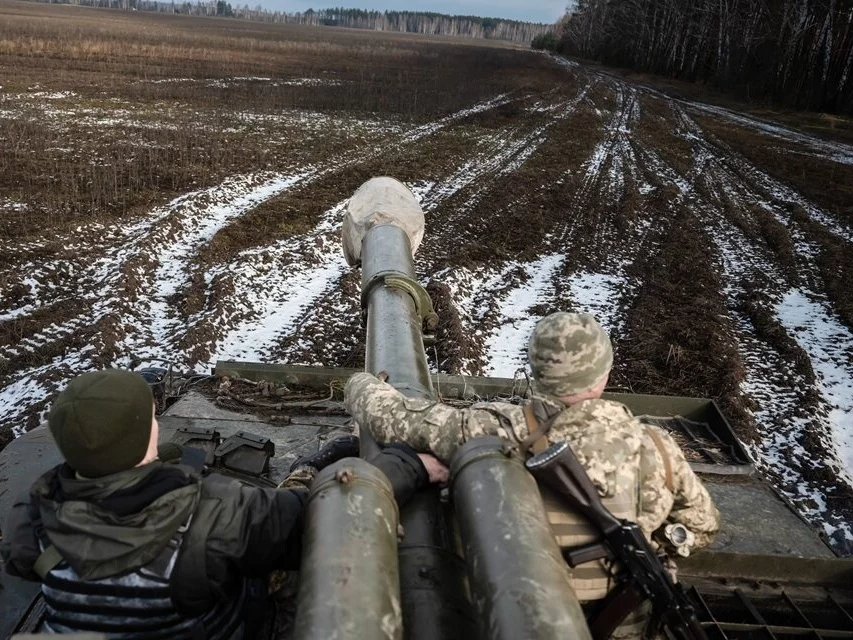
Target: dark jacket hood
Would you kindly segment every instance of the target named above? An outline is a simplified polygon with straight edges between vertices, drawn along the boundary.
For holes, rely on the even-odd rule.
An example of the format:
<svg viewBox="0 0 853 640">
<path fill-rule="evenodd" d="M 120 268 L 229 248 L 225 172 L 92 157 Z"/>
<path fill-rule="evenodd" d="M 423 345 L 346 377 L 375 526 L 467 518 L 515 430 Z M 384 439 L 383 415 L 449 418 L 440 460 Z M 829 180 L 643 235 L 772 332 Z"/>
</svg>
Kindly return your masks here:
<svg viewBox="0 0 853 640">
<path fill-rule="evenodd" d="M 186 524 L 197 507 L 200 497 L 200 477 L 187 467 L 154 463 L 99 478 L 89 479 L 78 478 L 67 464 L 60 465 L 39 478 L 31 489 L 31 504 L 37 505 L 47 538 L 82 579 L 89 580 L 104 578 L 136 569 L 154 560 L 182 525 Z"/>
</svg>

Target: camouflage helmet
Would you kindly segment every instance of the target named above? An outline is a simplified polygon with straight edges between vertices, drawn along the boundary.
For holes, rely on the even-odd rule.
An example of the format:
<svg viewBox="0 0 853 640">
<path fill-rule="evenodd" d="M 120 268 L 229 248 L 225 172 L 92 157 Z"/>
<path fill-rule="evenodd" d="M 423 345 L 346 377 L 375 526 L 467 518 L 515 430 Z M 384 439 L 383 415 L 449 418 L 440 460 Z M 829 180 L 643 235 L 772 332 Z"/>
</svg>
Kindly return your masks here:
<svg viewBox="0 0 853 640">
<path fill-rule="evenodd" d="M 538 322 L 530 338 L 528 349 L 530 365 L 537 389 L 543 393 L 556 396 L 571 396 L 590 390 L 609 372 L 613 363 L 613 352 L 609 337 L 591 314 L 558 312 L 544 318 Z"/>
</svg>

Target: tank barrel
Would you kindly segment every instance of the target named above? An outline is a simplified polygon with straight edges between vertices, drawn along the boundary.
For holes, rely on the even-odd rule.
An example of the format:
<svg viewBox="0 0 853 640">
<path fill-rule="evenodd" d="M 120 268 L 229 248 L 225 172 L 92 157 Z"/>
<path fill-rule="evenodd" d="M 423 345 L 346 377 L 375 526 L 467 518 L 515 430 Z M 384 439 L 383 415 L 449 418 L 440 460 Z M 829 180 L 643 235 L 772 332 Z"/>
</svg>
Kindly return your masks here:
<svg viewBox="0 0 853 640">
<path fill-rule="evenodd" d="M 386 372 L 389 383 L 406 395 L 413 397 L 434 397 L 424 350 L 422 333 L 425 322 L 434 326 L 437 321 L 428 295 L 415 279 L 413 259 L 424 233 L 424 215 L 413 195 L 401 182 L 384 177 L 369 180 L 357 190 L 349 202 L 342 229 L 344 253 L 349 265 L 362 265 L 362 311 L 366 326 L 365 370 L 375 374 Z"/>
<path fill-rule="evenodd" d="M 437 321 L 428 295 L 415 278 L 413 256 L 423 236 L 424 216 L 419 204 L 406 186 L 391 178 L 374 178 L 365 183 L 350 200 L 342 229 L 344 253 L 349 265 L 362 265 L 362 310 L 366 327 L 365 369 L 372 374 L 386 373 L 388 383 L 409 397 L 434 397 L 423 344 L 423 327 L 434 328 Z M 464 564 L 457 550 L 455 530 L 436 489 L 417 494 L 401 512 L 404 535 L 398 553 L 405 638 L 409 640 L 440 640 L 476 636 L 476 626 L 467 590 Z M 360 432 L 362 457 L 371 458 L 378 450 L 369 433 Z"/>
<path fill-rule="evenodd" d="M 294 632 L 294 640 L 327 640 L 334 637 L 343 640 L 361 640 L 371 638 L 402 640 L 403 634 L 397 554 L 398 512 L 390 482 L 379 469 L 358 458 L 347 458 L 321 471 L 313 482 L 308 501 Z"/>
<path fill-rule="evenodd" d="M 580 604 L 569 581 L 568 572 L 550 528 L 543 503 L 535 481 L 524 466 L 519 456 L 499 438 L 485 437 L 469 441 L 459 449 L 451 463 L 451 491 L 464 546 L 464 552 L 483 637 L 491 640 L 571 638 L 590 640 L 591 636 Z"/>
<path fill-rule="evenodd" d="M 410 396 L 433 397 L 433 392 L 423 346 L 423 321 L 418 312 L 408 285 L 419 287 L 415 279 L 412 251 L 409 238 L 405 230 L 397 226 L 386 224 L 371 228 L 364 236 L 362 253 L 362 289 L 367 309 L 365 368 L 370 373 L 388 373 L 388 381 L 405 394 Z"/>
</svg>

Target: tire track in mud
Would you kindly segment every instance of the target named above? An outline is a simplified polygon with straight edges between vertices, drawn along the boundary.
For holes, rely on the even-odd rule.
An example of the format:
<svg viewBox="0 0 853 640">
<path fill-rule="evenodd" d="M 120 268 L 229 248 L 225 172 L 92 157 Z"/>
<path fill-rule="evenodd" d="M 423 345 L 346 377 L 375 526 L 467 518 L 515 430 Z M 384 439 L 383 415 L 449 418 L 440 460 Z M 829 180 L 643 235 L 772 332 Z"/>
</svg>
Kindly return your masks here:
<svg viewBox="0 0 853 640">
<path fill-rule="evenodd" d="M 514 138 L 517 131 L 503 133 L 496 137 L 490 149 L 458 169 L 453 176 L 442 184 L 433 186 L 425 192 L 422 204 L 432 214 L 427 216 L 426 232 L 418 257 L 419 267 L 427 273 L 439 269 L 446 258 L 448 244 L 460 241 L 458 235 L 460 227 L 471 229 L 472 224 L 466 221 L 476 212 L 477 206 L 490 195 L 492 187 L 502 178 L 517 171 L 548 139 L 549 130 L 572 116 L 587 96 L 591 85 L 585 82 L 580 88 L 576 95 L 567 100 L 560 100 L 544 107 L 538 101 L 528 111 L 537 114 L 547 114 L 548 118 L 541 126 Z"/>
<path fill-rule="evenodd" d="M 852 225 L 819 207 L 700 128 L 691 114 L 709 110 L 574 65 L 566 70 L 581 80 L 572 94 L 556 89 L 528 97 L 501 95 L 452 115 L 395 135 L 369 149 L 353 149 L 330 162 L 232 178 L 215 187 L 186 194 L 127 227 L 91 225 L 50 243 L 1 248 L 15 263 L 0 267 L 0 282 L 13 282 L 0 301 L 0 425 L 33 425 L 52 393 L 72 375 L 95 367 L 166 358 L 184 366 L 207 366 L 219 358 L 357 366 L 361 360 L 358 276 L 340 257 L 339 232 L 345 202 L 317 185 L 349 170 L 367 168 L 396 148 L 419 150 L 425 139 L 447 130 L 476 142 L 438 157 L 434 179 L 410 183 L 427 213 L 427 236 L 416 260 L 421 278 L 444 287 L 455 318 L 454 339 L 463 342 L 452 359 L 454 372 L 511 376 L 525 363 L 526 338 L 537 319 L 554 310 L 593 311 L 619 343 L 632 340 L 630 320 L 654 262 L 685 222 L 711 243 L 707 269 L 719 269 L 723 285 L 707 297 L 724 301 L 720 326 L 733 328 L 745 377 L 738 393 L 749 400 L 757 432 L 749 445 L 753 456 L 787 496 L 841 548 L 853 540 L 853 516 L 840 499 L 850 495 L 851 433 L 840 426 L 853 423 L 853 334 L 836 319 L 817 264 L 822 245 L 798 214 L 842 242 L 853 242 Z M 282 194 L 311 195 L 313 188 L 326 198 L 311 231 L 260 243 L 222 256 L 198 257 L 221 231 L 242 223 L 257 204 Z M 846 163 L 844 145 L 825 145 L 808 136 L 754 125 L 746 116 L 712 113 Z M 666 101 L 667 139 L 658 141 L 637 134 L 649 121 L 646 99 Z M 673 159 L 672 140 L 689 150 L 682 162 Z M 448 355 L 435 351 L 435 367 L 443 369 Z"/>
<path fill-rule="evenodd" d="M 608 304 L 597 293 L 602 285 L 609 295 L 615 287 L 618 276 L 582 273 L 567 276 L 563 273 L 568 256 L 576 252 L 572 246 L 564 221 L 561 232 L 547 234 L 538 240 L 542 252 L 539 257 L 528 261 L 493 260 L 477 269 L 453 267 L 432 274 L 432 280 L 448 286 L 468 344 L 463 351 L 469 355 L 453 359 L 459 373 L 495 375 L 511 377 L 526 365 L 526 341 L 535 323 L 550 311 L 565 308 L 567 299 L 576 299 L 576 307 L 599 312 L 606 322 L 615 322 Z M 584 175 L 581 187 L 562 213 L 562 218 L 578 218 L 585 203 L 592 199 L 594 187 L 605 192 L 599 177 L 604 160 L 625 151 L 615 138 L 616 131 L 625 131 L 630 117 L 637 114 L 631 106 L 624 107 L 623 102 L 617 99 L 618 113 L 606 128 L 606 136 L 583 166 Z M 588 79 L 581 91 L 571 102 L 563 118 L 574 112 L 582 102 L 587 101 L 593 82 Z M 528 204 L 521 200 L 504 206 L 503 210 Z M 620 155 L 614 162 L 619 168 L 623 166 Z M 555 301 L 561 299 L 563 304 L 555 305 Z"/>
<path fill-rule="evenodd" d="M 791 219 L 791 205 L 802 206 L 814 219 L 844 238 L 849 231 L 844 224 L 812 205 L 790 188 L 765 174 L 725 145 L 708 138 L 679 104 L 669 101 L 676 118 L 676 133 L 693 146 L 693 169 L 677 185 L 689 187 L 686 204 L 698 214 L 723 263 L 724 293 L 730 315 L 737 327 L 738 350 L 746 372 L 741 391 L 750 399 L 758 437 L 747 444 L 760 467 L 776 479 L 777 487 L 840 549 L 850 551 L 853 540 L 849 507 L 839 508 L 851 495 L 850 457 L 851 429 L 845 427 L 853 417 L 853 369 L 850 357 L 853 336 L 833 318 L 833 311 L 822 291 L 813 258 L 817 250 Z M 797 256 L 794 276 L 779 268 L 779 257 L 761 234 L 762 222 L 757 215 L 769 215 L 789 233 Z M 816 311 L 822 326 L 808 328 L 796 327 L 806 308 Z"/>
<path fill-rule="evenodd" d="M 381 144 L 368 151 L 355 149 L 347 156 L 325 166 L 299 168 L 287 173 L 266 173 L 230 178 L 215 187 L 187 194 L 153 211 L 144 220 L 126 227 L 117 226 L 98 236 L 99 226 L 78 229 L 88 240 L 81 243 L 71 236 L 60 241 L 67 255 L 74 255 L 66 277 L 53 285 L 54 297 L 38 299 L 37 279 L 28 294 L 32 302 L 0 309 L 7 322 L 19 322 L 46 306 L 68 298 L 76 310 L 60 322 L 52 323 L 22 341 L 0 345 L 0 400 L 0 428 L 12 428 L 16 434 L 39 423 L 50 396 L 75 374 L 107 365 L 130 367 L 146 362 L 159 364 L 167 360 L 185 367 L 203 359 L 180 350 L 183 326 L 172 299 L 179 290 L 196 252 L 219 230 L 270 197 L 386 151 L 387 145 Z M 398 144 L 412 144 L 458 121 L 510 102 L 514 98 L 503 94 L 405 133 L 398 137 Z M 219 319 L 222 323 L 246 321 L 232 305 L 217 317 L 203 314 L 186 320 L 186 326 Z M 33 269 L 33 275 L 55 276 L 57 269 Z M 207 283 L 217 284 L 215 269 L 206 275 Z M 222 291 L 208 290 L 206 295 L 221 295 Z"/>
<path fill-rule="evenodd" d="M 577 186 L 556 229 L 541 240 L 543 254 L 528 262 L 513 261 L 491 264 L 481 273 L 459 268 L 441 274 L 441 279 L 449 284 L 462 320 L 481 355 L 464 363 L 464 373 L 511 377 L 526 364 L 527 338 L 538 320 L 554 310 L 581 310 L 595 313 L 610 332 L 618 335 L 622 313 L 619 309 L 622 300 L 631 297 L 631 286 L 625 276 L 625 268 L 631 262 L 629 247 L 643 246 L 649 222 L 640 215 L 632 224 L 617 230 L 615 204 L 630 190 L 647 191 L 644 171 L 631 140 L 631 128 L 640 116 L 636 92 L 622 85 L 615 87 L 611 117 L 600 130 L 601 139 L 581 166 L 573 184 Z M 586 85 L 578 101 L 585 99 L 594 80 Z"/>
</svg>

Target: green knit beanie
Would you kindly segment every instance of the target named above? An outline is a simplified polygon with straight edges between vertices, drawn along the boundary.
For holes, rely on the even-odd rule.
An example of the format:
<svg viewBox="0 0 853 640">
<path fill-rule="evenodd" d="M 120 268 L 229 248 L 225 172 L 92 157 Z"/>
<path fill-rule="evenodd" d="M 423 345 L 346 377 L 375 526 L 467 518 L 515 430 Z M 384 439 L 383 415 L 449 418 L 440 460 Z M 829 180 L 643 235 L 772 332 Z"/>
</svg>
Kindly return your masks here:
<svg viewBox="0 0 853 640">
<path fill-rule="evenodd" d="M 53 404 L 48 420 L 49 428 L 60 451 L 71 467 L 85 477 L 99 477 L 133 468 L 143 459 L 148 449 L 153 413 L 153 397 L 150 387 L 139 374 L 123 370 L 111 369 L 83 374 L 73 379 Z"/>
</svg>

